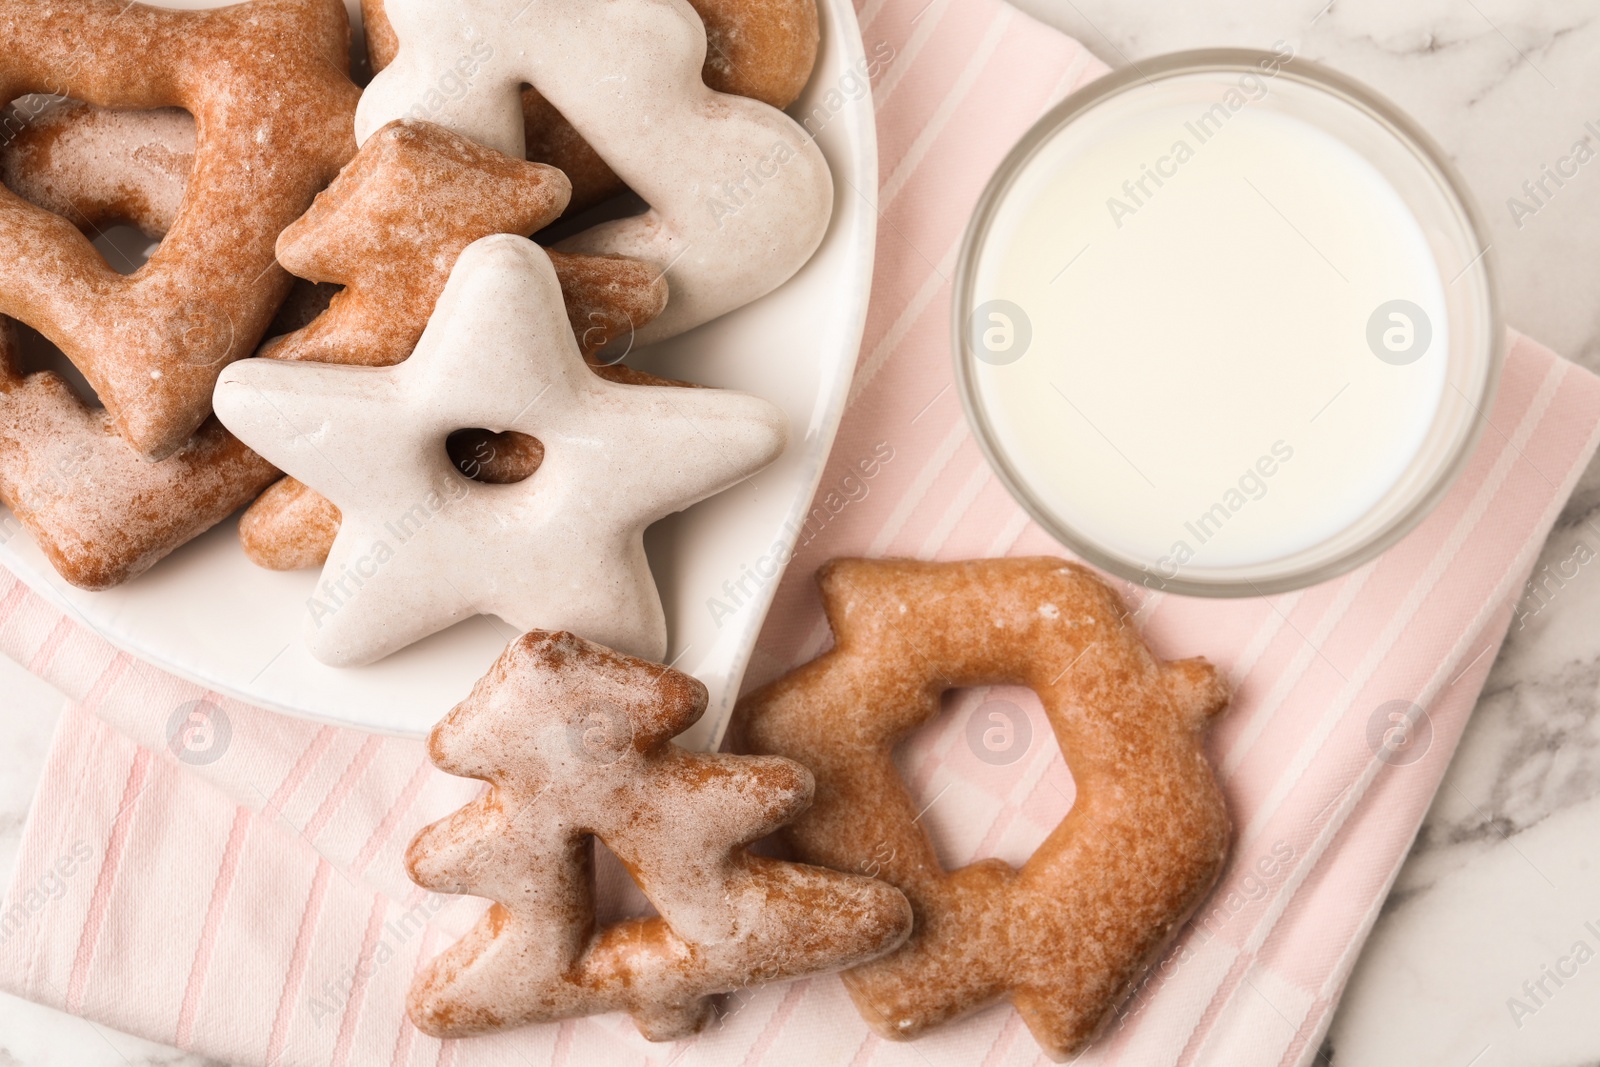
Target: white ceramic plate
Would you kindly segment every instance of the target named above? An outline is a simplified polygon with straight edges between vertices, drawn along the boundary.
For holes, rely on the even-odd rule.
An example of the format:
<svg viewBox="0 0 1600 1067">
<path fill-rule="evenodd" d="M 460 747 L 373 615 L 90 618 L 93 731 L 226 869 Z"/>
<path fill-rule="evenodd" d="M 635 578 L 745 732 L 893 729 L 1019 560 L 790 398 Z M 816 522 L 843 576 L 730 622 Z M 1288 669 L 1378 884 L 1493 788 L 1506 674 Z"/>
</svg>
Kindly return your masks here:
<svg viewBox="0 0 1600 1067">
<path fill-rule="evenodd" d="M 830 164 L 836 185 L 834 218 L 817 254 L 792 280 L 766 298 L 684 336 L 629 357 L 630 364 L 674 377 L 758 394 L 782 406 L 791 423 L 791 444 L 775 465 L 744 484 L 657 524 L 646 535 L 647 549 L 665 606 L 669 631 L 668 662 L 705 682 L 712 696 L 708 712 L 682 742 L 701 747 L 718 745 L 782 568 L 774 569 L 773 546 L 790 546 L 813 496 L 840 420 L 864 327 L 877 223 L 867 196 L 877 189 L 877 153 L 871 100 L 860 75 L 865 63 L 856 17 L 848 0 L 821 0 L 822 45 L 812 82 L 790 113 L 802 117 Z M 384 733 L 422 735 L 460 699 L 516 633 L 498 618 L 473 618 L 367 668 L 335 669 L 311 659 L 298 634 L 318 572 L 275 573 L 258 569 L 243 556 L 231 520 L 177 551 L 141 578 L 106 593 L 86 593 L 64 584 L 24 532 L 0 543 L 0 560 L 30 586 L 133 655 L 227 696 L 291 714 Z M 723 583 L 738 583 L 747 571 L 768 574 L 743 580 L 742 602 L 732 614 L 712 613 L 710 599 L 734 603 Z M 217 7 L 207 0 L 167 0 L 174 7 Z"/>
</svg>

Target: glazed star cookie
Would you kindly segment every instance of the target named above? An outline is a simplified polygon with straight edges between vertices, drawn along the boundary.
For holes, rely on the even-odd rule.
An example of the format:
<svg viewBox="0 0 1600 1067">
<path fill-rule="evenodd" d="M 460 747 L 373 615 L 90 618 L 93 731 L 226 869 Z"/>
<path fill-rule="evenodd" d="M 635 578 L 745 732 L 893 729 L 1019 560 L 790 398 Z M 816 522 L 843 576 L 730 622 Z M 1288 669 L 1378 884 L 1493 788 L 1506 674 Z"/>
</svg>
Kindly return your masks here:
<svg viewBox="0 0 1600 1067">
<path fill-rule="evenodd" d="M 67 582 L 87 590 L 105 590 L 135 578 L 175 549 L 234 513 L 277 477 L 277 470 L 209 419 L 178 452 L 160 462 L 148 462 L 115 432 L 105 411 L 87 407 L 60 376 L 48 371 L 23 374 L 11 320 L 0 319 L 0 498 Z"/>
<path fill-rule="evenodd" d="M 116 109 L 183 108 L 195 117 L 199 131 L 191 186 L 163 243 L 141 270 L 125 276 L 112 269 L 72 223 L 0 190 L 0 236 L 9 252 L 0 262 L 0 312 L 27 322 L 59 347 L 85 375 L 105 405 L 116 428 L 140 453 L 157 460 L 181 448 L 207 416 L 212 388 L 222 366 L 251 352 L 291 286 L 289 276 L 274 264 L 274 242 L 355 152 L 350 123 L 359 92 L 348 77 L 349 22 L 341 0 L 260 0 L 204 11 L 177 11 L 117 0 L 0 0 L 0 100 L 50 93 Z"/>
<path fill-rule="evenodd" d="M 560 214 L 567 190 L 565 178 L 552 168 L 509 158 L 431 123 L 405 120 L 391 124 L 368 141 L 329 189 L 278 240 L 279 261 L 298 276 L 343 286 L 322 314 L 301 329 L 263 344 L 262 356 L 382 367 L 399 363 L 412 353 L 460 252 L 477 239 L 499 233 L 530 235 Z M 658 315 L 667 302 L 667 282 L 652 268 L 637 260 L 551 253 L 574 334 L 586 358 Z M 324 563 L 339 523 L 337 509 L 291 478 L 252 506 L 240 523 L 240 539 L 250 559 L 271 569 L 295 569 Z M 475 480 L 505 485 L 530 477 L 543 457 L 541 443 L 524 435 L 475 436 L 464 430 L 448 443 L 457 468 Z M 601 369 L 613 378 L 630 372 Z"/>
<path fill-rule="evenodd" d="M 886 1039 L 906 1039 L 1006 996 L 1048 1056 L 1065 1060 L 1089 1043 L 1217 881 L 1228 854 L 1232 827 L 1202 744 L 1202 732 L 1227 701 L 1227 685 L 1203 659 L 1162 662 L 1151 654 L 1112 591 L 1086 568 L 1048 557 L 943 563 L 902 560 L 836 560 L 819 573 L 823 602 L 836 640 L 832 651 L 741 700 L 735 716 L 747 750 L 795 758 L 817 775 L 818 802 L 784 831 L 801 859 L 839 869 L 872 869 L 907 895 L 917 919 L 913 935 L 900 950 L 845 974 L 844 980 L 864 1020 Z M 993 858 L 945 872 L 892 757 L 896 743 L 941 712 L 941 695 L 950 688 L 1001 684 L 1028 686 L 1038 694 L 1077 787 L 1072 809 L 1019 870 Z"/>
<path fill-rule="evenodd" d="M 240 516 L 239 538 L 246 555 L 260 567 L 275 570 L 294 570 L 321 566 L 326 562 L 341 523 L 338 507 L 292 477 L 285 477 L 260 497 Z M 532 476 L 544 459 L 543 445 L 537 439 L 517 432 L 495 433 L 477 428 L 452 433 L 445 444 L 454 467 L 469 479 L 490 484 L 514 484 Z M 621 364 L 591 365 L 591 369 L 605 380 L 620 384 L 699 388 L 693 384 L 659 377 Z"/>
<path fill-rule="evenodd" d="M 794 102 L 810 78 L 820 41 L 816 0 L 689 0 L 704 25 L 708 46 L 701 74 L 706 85 L 717 92 L 748 97 L 782 110 Z M 524 128 L 527 158 L 560 168 L 571 180 L 573 191 L 569 211 L 581 211 L 626 190 L 624 184 L 565 118 L 535 89 L 523 90 Z M 394 60 L 399 44 L 384 9 L 384 0 L 362 0 L 364 30 L 373 71 L 380 72 Z M 477 61 L 469 57 L 438 89 L 443 94 L 470 83 L 476 74 Z"/>
<path fill-rule="evenodd" d="M 308 610 L 305 632 L 312 655 L 335 666 L 370 663 L 473 614 L 493 613 L 520 629 L 565 628 L 629 653 L 659 659 L 666 648 L 664 615 L 642 546 L 646 525 L 739 482 L 777 457 L 787 440 L 782 411 L 757 397 L 725 391 L 615 385 L 590 371 L 568 326 L 560 286 L 546 253 L 525 238 L 500 235 L 479 240 L 461 254 L 414 355 L 395 367 L 373 368 L 263 360 L 242 361 L 223 372 L 214 398 L 217 414 L 227 427 L 289 474 L 329 498 L 341 513 L 341 527 Z M 543 443 L 544 459 L 533 477 L 513 485 L 483 485 L 455 470 L 445 446 L 449 434 L 468 428 L 525 433 Z"/>
<path fill-rule="evenodd" d="M 340 512 L 331 502 L 292 477 L 285 477 L 265 491 L 240 517 L 239 538 L 246 555 L 260 567 L 275 570 L 294 570 L 324 565 L 340 527 Z M 543 444 L 536 439 L 516 432 L 497 434 L 479 428 L 455 432 L 446 440 L 446 449 L 455 468 L 468 478 L 488 484 L 514 484 L 531 477 L 543 460 Z"/>
<path fill-rule="evenodd" d="M 708 702 L 705 687 L 689 676 L 561 633 L 532 632 L 514 641 L 469 696 L 433 730 L 429 755 L 446 772 L 491 783 L 485 796 L 419 833 L 407 852 L 408 872 L 426 890 L 483 895 L 495 901 L 476 928 L 421 970 L 407 1000 L 416 1027 L 444 1040 L 603 1012 L 628 1011 L 645 1037 L 662 1042 L 690 1035 L 705 1026 L 715 994 L 860 964 L 896 947 L 910 931 L 911 914 L 901 893 L 877 880 L 753 855 L 744 847 L 794 817 L 811 801 L 813 780 L 804 767 L 787 759 L 689 752 L 669 740 L 699 720 Z M 594 910 L 593 842 L 598 837 L 619 857 L 659 914 L 599 927 Z"/>
<path fill-rule="evenodd" d="M 820 151 L 795 122 L 765 103 L 714 92 L 700 79 L 708 45 L 700 19 L 685 0 L 616 0 L 600 5 L 541 0 L 466 0 L 444 7 L 430 0 L 387 0 L 387 11 L 400 45 L 395 59 L 367 88 L 357 113 L 357 137 L 364 142 L 393 119 L 425 118 L 517 159 L 526 153 L 521 87 L 531 84 L 651 208 L 645 214 L 598 225 L 562 243 L 563 251 L 625 255 L 647 261 L 669 277 L 673 297 L 664 313 L 638 333 L 640 345 L 673 336 L 759 298 L 789 278 L 809 259 L 824 235 L 832 208 L 832 180 Z M 473 66 L 472 77 L 455 96 L 440 95 L 440 83 L 458 84 L 462 63 Z"/>
<path fill-rule="evenodd" d="M 328 282 L 297 280 L 257 354 L 371 365 L 390 365 L 410 355 L 459 251 L 478 237 L 499 232 L 530 233 L 558 213 L 560 178 L 548 169 L 514 162 L 428 123 L 404 122 L 372 141 L 279 240 L 282 265 Z M 121 112 L 65 101 L 45 108 L 8 144 L 0 145 L 0 179 L 30 202 L 68 218 L 88 235 L 118 221 L 130 221 L 155 239 L 171 227 L 194 163 L 194 121 L 178 109 Z M 666 301 L 666 281 L 641 262 L 619 258 L 552 254 L 574 332 L 588 357 L 659 313 Z M 246 555 L 261 566 L 283 570 L 322 565 L 338 527 L 338 510 L 292 479 L 286 479 L 247 510 L 239 526 Z M 543 453 L 537 441 L 520 434 L 474 436 L 468 431 L 451 439 L 450 453 L 467 476 L 497 484 L 530 477 Z M 666 385 L 664 380 L 616 364 L 596 369 L 614 381 Z"/>
</svg>

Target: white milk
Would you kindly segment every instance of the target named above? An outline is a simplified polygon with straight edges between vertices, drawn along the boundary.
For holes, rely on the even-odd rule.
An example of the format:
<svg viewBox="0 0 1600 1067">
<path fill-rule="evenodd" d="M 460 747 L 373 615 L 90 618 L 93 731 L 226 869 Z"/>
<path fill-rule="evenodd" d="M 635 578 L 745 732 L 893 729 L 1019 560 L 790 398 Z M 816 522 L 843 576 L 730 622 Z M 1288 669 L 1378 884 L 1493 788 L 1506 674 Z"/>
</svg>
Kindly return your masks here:
<svg viewBox="0 0 1600 1067">
<path fill-rule="evenodd" d="M 1309 552 L 1363 523 L 1409 474 L 1442 406 L 1449 344 L 1445 284 L 1418 220 L 1380 171 L 1344 141 L 1277 105 L 1285 86 L 1231 72 L 1170 78 L 1158 93 L 1132 89 L 1090 110 L 1045 142 L 1016 176 L 972 262 L 971 395 L 1005 460 L 1041 508 L 1102 552 L 1166 577 L 1197 574 L 1242 575 Z"/>
</svg>

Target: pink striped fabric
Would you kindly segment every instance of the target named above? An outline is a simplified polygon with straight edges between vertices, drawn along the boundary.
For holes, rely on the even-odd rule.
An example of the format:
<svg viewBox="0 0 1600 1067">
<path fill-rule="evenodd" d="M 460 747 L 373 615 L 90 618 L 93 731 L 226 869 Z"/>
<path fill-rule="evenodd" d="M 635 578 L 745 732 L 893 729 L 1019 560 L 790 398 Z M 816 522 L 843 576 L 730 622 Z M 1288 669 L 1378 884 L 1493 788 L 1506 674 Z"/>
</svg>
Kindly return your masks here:
<svg viewBox="0 0 1600 1067">
<path fill-rule="evenodd" d="M 689 1043 L 652 1047 L 615 1015 L 446 1045 L 417 1033 L 403 1018 L 404 993 L 416 969 L 471 924 L 483 902 L 421 894 L 404 878 L 400 857 L 414 831 L 471 799 L 477 787 L 429 768 L 421 745 L 289 720 L 206 693 L 114 650 L 8 578 L 0 575 L 0 649 L 70 696 L 0 914 L 0 988 L 229 1063 L 254 1065 L 725 1064 L 1029 1064 L 1041 1056 L 1012 1011 L 993 1007 L 910 1046 L 883 1043 L 866 1031 L 834 977 L 732 995 L 719 1022 Z M 1595 446 L 1600 382 L 1525 338 L 1514 336 L 1499 398 L 1471 467 L 1436 514 L 1396 548 L 1345 578 L 1301 592 L 1249 601 L 1207 602 L 1127 590 L 1153 646 L 1168 656 L 1204 654 L 1229 671 L 1238 695 L 1211 743 L 1238 831 L 1236 856 L 1223 882 L 1084 1064 L 1299 1064 L 1313 1059 L 1339 993 L 1474 704 L 1537 551 Z M 868 54 L 891 55 L 874 86 L 880 125 L 879 256 L 873 302 L 849 410 L 817 501 L 830 517 L 800 551 L 780 590 L 749 678 L 754 685 L 814 655 L 829 639 L 810 576 L 820 561 L 843 553 L 949 558 L 1062 551 L 1023 515 L 988 470 L 963 422 L 949 377 L 948 282 L 962 228 L 984 180 L 1011 143 L 1050 104 L 1105 69 L 1076 44 L 995 0 L 868 0 L 861 13 Z M 911 742 L 904 765 L 947 866 L 993 854 L 1019 863 L 1071 805 L 1073 782 L 1028 692 L 955 693 L 950 713 Z M 962 741 L 968 717 L 988 699 L 1009 699 L 1032 715 L 1034 743 L 1012 766 L 979 762 Z M 233 732 L 225 753 L 212 764 L 184 764 L 168 750 L 167 725 L 175 710 L 201 699 L 221 709 Z M 1393 699 L 1423 706 L 1432 742 L 1414 763 L 1383 762 L 1368 739 L 1375 712 Z M 638 906 L 615 869 L 602 886 L 610 908 Z M 873 478 L 840 488 L 865 457 L 878 459 Z"/>
</svg>

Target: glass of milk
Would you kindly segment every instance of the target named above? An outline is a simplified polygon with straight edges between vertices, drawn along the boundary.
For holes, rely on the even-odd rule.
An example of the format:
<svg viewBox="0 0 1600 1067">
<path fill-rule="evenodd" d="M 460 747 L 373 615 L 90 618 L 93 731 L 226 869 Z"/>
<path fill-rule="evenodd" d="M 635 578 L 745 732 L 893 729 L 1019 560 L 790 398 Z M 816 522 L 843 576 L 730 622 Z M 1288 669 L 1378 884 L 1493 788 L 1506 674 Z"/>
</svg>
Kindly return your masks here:
<svg viewBox="0 0 1600 1067">
<path fill-rule="evenodd" d="M 1371 559 L 1422 521 L 1463 468 L 1491 408 L 1504 342 L 1485 230 L 1459 178 L 1427 135 L 1370 90 L 1280 48 L 1275 51 L 1205 51 L 1169 55 L 1105 77 L 1051 110 L 1017 146 L 992 178 L 967 233 L 953 288 L 957 378 L 969 418 L 994 469 L 1032 516 L 1080 556 L 1110 571 L 1155 588 L 1200 595 L 1255 595 L 1311 585 Z"/>
</svg>

